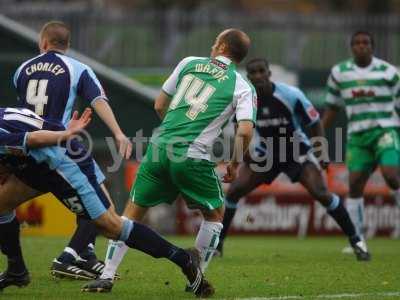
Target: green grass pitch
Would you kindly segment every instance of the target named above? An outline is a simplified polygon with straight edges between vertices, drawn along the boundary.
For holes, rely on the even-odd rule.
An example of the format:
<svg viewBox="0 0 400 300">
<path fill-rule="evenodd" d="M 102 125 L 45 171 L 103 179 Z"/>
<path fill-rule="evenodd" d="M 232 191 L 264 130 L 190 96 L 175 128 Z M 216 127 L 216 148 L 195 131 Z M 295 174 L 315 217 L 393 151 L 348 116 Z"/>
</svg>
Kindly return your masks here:
<svg viewBox="0 0 400 300">
<path fill-rule="evenodd" d="M 358 263 L 353 255 L 342 254 L 341 250 L 346 244 L 345 238 L 309 238 L 302 240 L 286 237 L 229 237 L 226 242 L 225 255 L 223 259 L 215 258 L 208 269 L 207 276 L 216 288 L 215 299 L 257 298 L 276 299 L 400 299 L 400 240 L 376 239 L 369 241 L 369 246 L 374 259 L 367 263 Z M 123 278 L 115 284 L 112 294 L 87 294 L 79 292 L 83 281 L 60 280 L 53 279 L 48 272 L 53 257 L 60 252 L 67 243 L 67 239 L 57 238 L 22 238 L 24 254 L 32 276 L 32 283 L 26 288 L 9 288 L 0 293 L 0 299 L 116 299 L 190 299 L 195 297 L 184 292 L 185 281 L 178 268 L 163 259 L 157 260 L 133 250 L 129 251 L 119 270 Z M 189 247 L 194 243 L 194 237 L 171 237 L 172 241 L 183 247 Z M 101 238 L 98 242 L 96 248 L 99 257 L 104 258 L 106 240 Z M 3 256 L 0 262 L 0 269 L 5 268 L 5 260 Z"/>
</svg>

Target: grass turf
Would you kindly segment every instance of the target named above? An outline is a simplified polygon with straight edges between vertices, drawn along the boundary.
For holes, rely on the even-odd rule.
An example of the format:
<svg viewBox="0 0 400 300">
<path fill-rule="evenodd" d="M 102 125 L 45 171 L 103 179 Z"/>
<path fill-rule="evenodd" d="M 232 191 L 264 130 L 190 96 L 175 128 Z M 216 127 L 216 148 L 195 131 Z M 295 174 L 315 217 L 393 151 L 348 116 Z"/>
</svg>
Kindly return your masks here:
<svg viewBox="0 0 400 300">
<path fill-rule="evenodd" d="M 357 262 L 354 256 L 342 254 L 340 249 L 347 244 L 344 238 L 308 238 L 304 240 L 284 237 L 231 237 L 227 238 L 224 259 L 214 258 L 207 272 L 207 276 L 216 288 L 215 298 L 224 299 L 260 297 L 297 296 L 312 299 L 317 295 L 326 295 L 350 293 L 365 294 L 357 299 L 378 299 L 383 292 L 400 292 L 400 240 L 376 239 L 369 241 L 369 246 L 373 256 L 373 261 L 366 263 Z M 57 238 L 23 238 L 22 241 L 25 257 L 31 273 L 32 281 L 28 287 L 19 289 L 14 287 L 5 289 L 0 295 L 0 299 L 164 299 L 189 299 L 195 297 L 183 291 L 185 283 L 184 278 L 179 269 L 164 259 L 156 260 L 136 251 L 129 251 L 119 270 L 123 278 L 115 284 L 112 294 L 87 294 L 79 292 L 83 281 L 57 280 L 50 277 L 49 270 L 52 259 L 60 252 L 67 243 L 67 239 Z M 183 247 L 190 247 L 193 243 L 195 238 L 171 237 L 172 241 Z M 102 238 L 98 240 L 96 249 L 99 257 L 103 259 L 106 248 L 106 240 Z M 383 299 L 400 299 L 400 294 L 390 296 L 386 295 Z M 0 260 L 0 268 L 4 270 L 5 260 L 3 256 Z"/>
</svg>

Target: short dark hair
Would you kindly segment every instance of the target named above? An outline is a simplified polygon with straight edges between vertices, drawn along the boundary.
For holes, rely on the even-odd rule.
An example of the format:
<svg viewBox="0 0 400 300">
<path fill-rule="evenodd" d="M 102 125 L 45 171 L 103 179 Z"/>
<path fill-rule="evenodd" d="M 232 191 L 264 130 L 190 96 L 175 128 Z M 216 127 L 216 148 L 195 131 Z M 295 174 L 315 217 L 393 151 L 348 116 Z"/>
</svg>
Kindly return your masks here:
<svg viewBox="0 0 400 300">
<path fill-rule="evenodd" d="M 375 45 L 375 43 L 373 35 L 372 36 L 371 32 L 364 30 L 356 30 L 351 36 L 350 42 L 350 46 L 352 46 L 354 42 L 355 37 L 359 35 L 367 35 L 370 39 L 372 47 L 376 46 Z"/>
<path fill-rule="evenodd" d="M 249 37 L 242 31 L 237 29 L 230 29 L 220 37 L 220 41 L 225 43 L 232 58 L 238 63 L 240 63 L 247 55 L 249 49 L 250 41 Z"/>
<path fill-rule="evenodd" d="M 267 68 L 269 69 L 269 63 L 267 59 L 263 58 L 253 58 L 248 61 L 247 60 L 246 67 L 246 71 L 248 71 L 249 67 L 251 64 L 260 62 L 264 63 Z"/>
<path fill-rule="evenodd" d="M 50 21 L 43 26 L 40 32 L 40 36 L 41 38 L 45 37 L 51 45 L 57 48 L 62 50 L 66 50 L 69 46 L 70 42 L 70 30 L 66 24 L 60 21 Z"/>
</svg>

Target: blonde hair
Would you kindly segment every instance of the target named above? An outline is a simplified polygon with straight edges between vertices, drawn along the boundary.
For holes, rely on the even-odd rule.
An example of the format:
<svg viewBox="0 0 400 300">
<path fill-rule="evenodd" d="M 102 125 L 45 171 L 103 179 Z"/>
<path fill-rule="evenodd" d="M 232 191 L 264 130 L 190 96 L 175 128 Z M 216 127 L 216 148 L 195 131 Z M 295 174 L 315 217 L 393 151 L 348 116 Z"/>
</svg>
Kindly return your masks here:
<svg viewBox="0 0 400 300">
<path fill-rule="evenodd" d="M 45 38 L 51 46 L 61 50 L 65 50 L 69 47 L 70 41 L 70 31 L 67 25 L 64 23 L 60 21 L 51 21 L 43 25 L 43 26 L 40 32 L 40 37 L 41 39 Z"/>
</svg>

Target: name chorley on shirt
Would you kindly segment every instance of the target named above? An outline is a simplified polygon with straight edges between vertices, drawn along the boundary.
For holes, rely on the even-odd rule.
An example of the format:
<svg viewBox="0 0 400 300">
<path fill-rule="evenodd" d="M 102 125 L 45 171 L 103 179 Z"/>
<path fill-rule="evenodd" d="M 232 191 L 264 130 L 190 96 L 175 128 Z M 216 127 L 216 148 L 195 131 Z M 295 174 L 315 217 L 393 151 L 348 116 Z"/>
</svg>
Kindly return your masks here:
<svg viewBox="0 0 400 300">
<path fill-rule="evenodd" d="M 65 69 L 60 65 L 59 64 L 38 62 L 38 63 L 32 65 L 27 68 L 26 69 L 25 71 L 28 76 L 29 76 L 36 72 L 41 71 L 43 72 L 44 71 L 50 72 L 56 75 L 56 76 L 61 74 L 65 73 Z"/>
</svg>

